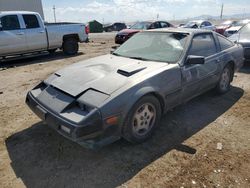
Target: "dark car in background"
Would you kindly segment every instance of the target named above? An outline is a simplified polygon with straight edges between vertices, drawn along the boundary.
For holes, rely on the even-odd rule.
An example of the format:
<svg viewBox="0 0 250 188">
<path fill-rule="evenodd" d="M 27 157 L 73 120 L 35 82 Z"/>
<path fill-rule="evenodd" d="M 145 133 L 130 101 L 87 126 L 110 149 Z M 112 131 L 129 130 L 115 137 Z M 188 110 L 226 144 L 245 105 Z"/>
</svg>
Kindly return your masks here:
<svg viewBox="0 0 250 188">
<path fill-rule="evenodd" d="M 215 31 L 220 34 L 223 35 L 224 35 L 224 34 L 226 30 L 227 29 L 231 27 L 236 25 L 237 23 L 237 21 L 236 21 L 229 20 L 225 21 L 219 25 L 216 26 L 216 30 Z"/>
<path fill-rule="evenodd" d="M 193 20 L 195 21 L 191 21 L 186 24 L 181 26 L 182 28 L 186 28 L 199 29 L 203 29 L 210 30 L 214 31 L 215 30 L 215 26 L 210 22 L 205 20 Z"/>
<path fill-rule="evenodd" d="M 121 44 L 123 43 L 135 34 L 141 31 L 151 29 L 164 28 L 173 27 L 173 25 L 165 21 L 161 21 L 151 22 L 147 21 L 145 22 L 139 22 L 135 24 L 131 27 L 128 29 L 121 30 L 116 36 L 115 39 L 115 43 L 117 44 Z"/>
<path fill-rule="evenodd" d="M 116 23 L 105 25 L 104 28 L 103 28 L 105 32 L 119 31 L 127 28 L 126 24 L 125 23 L 121 23 L 117 22 Z"/>
<path fill-rule="evenodd" d="M 246 61 L 250 61 L 250 23 L 247 24 L 241 28 L 238 32 L 229 37 L 230 40 L 236 43 L 238 43 L 242 45 L 244 49 L 244 57 Z"/>
</svg>

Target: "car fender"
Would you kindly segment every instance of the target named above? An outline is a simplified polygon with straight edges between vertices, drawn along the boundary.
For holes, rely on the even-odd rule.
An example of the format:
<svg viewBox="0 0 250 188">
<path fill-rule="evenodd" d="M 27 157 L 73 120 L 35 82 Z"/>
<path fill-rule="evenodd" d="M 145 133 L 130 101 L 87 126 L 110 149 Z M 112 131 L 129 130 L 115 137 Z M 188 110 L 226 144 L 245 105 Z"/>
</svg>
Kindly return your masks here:
<svg viewBox="0 0 250 188">
<path fill-rule="evenodd" d="M 126 114 L 127 117 L 127 115 L 132 108 L 135 103 L 144 96 L 149 95 L 149 94 L 156 95 L 156 97 L 159 101 L 159 98 L 161 98 L 159 102 L 161 103 L 163 99 L 162 95 L 160 94 L 159 89 L 149 86 L 148 86 L 141 88 L 135 92 L 134 93 L 130 98 L 129 102 L 127 104 L 123 114 Z"/>
</svg>

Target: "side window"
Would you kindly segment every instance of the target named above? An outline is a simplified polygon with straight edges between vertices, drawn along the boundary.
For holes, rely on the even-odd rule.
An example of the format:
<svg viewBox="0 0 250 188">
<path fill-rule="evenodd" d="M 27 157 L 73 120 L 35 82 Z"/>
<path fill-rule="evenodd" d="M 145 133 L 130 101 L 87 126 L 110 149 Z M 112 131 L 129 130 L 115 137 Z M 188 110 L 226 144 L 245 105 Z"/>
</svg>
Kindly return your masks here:
<svg viewBox="0 0 250 188">
<path fill-rule="evenodd" d="M 209 22 L 205 22 L 206 27 L 207 26 L 211 26 L 212 24 Z"/>
<path fill-rule="evenodd" d="M 160 22 L 161 27 L 164 28 L 169 27 L 169 24 L 165 22 Z"/>
<path fill-rule="evenodd" d="M 218 35 L 217 34 L 220 45 L 222 51 L 227 49 L 233 46 L 234 44 L 230 41 L 229 40 Z"/>
<path fill-rule="evenodd" d="M 156 24 L 155 22 L 156 28 L 161 28 L 161 26 L 160 22 L 156 22 Z"/>
<path fill-rule="evenodd" d="M 189 51 L 189 55 L 203 56 L 206 57 L 210 56 L 217 53 L 216 48 L 215 42 L 213 36 L 210 34 L 201 34 L 194 37 L 192 41 L 191 47 Z"/>
<path fill-rule="evenodd" d="M 23 18 L 27 29 L 38 28 L 40 27 L 39 24 L 37 17 L 34 15 L 23 15 Z"/>
<path fill-rule="evenodd" d="M 149 28 L 150 29 L 160 28 L 160 26 L 159 22 L 155 22 L 151 24 Z"/>
<path fill-rule="evenodd" d="M 9 15 L 7 16 L 3 16 L 1 19 L 2 30 L 16 30 L 20 29 L 20 26 L 19 21 L 17 15 Z"/>
<path fill-rule="evenodd" d="M 202 22 L 200 26 L 202 27 L 206 26 L 205 22 Z"/>
</svg>

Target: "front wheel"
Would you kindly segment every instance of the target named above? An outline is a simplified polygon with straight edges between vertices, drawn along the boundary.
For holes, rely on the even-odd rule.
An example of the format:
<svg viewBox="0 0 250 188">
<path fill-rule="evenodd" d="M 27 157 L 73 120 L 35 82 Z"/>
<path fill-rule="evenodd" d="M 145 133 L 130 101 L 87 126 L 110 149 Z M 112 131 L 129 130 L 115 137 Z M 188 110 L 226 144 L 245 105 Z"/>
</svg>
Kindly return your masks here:
<svg viewBox="0 0 250 188">
<path fill-rule="evenodd" d="M 217 89 L 218 93 L 223 94 L 227 92 L 228 90 L 229 92 L 230 87 L 231 79 L 233 75 L 233 71 L 231 67 L 229 65 L 224 68 L 219 81 L 216 87 L 216 91 Z"/>
<path fill-rule="evenodd" d="M 145 96 L 135 103 L 134 105 L 128 114 L 123 127 L 123 138 L 124 138 L 128 141 L 134 143 L 140 143 L 144 141 L 149 138 L 152 134 L 157 124 L 159 123 L 161 115 L 161 107 L 159 101 L 153 96 Z"/>
<path fill-rule="evenodd" d="M 77 53 L 79 49 L 78 40 L 74 38 L 67 38 L 69 39 L 65 39 L 65 41 L 63 43 L 63 52 L 67 55 L 73 55 L 77 54 Z"/>
</svg>

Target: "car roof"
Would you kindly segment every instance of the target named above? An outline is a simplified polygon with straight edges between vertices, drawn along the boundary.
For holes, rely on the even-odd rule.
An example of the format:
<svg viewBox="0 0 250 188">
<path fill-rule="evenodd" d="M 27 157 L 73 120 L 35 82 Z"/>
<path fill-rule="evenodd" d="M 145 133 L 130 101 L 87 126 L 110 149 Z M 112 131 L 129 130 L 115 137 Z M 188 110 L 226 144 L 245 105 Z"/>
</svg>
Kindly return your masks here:
<svg viewBox="0 0 250 188">
<path fill-rule="evenodd" d="M 144 32 L 172 32 L 181 33 L 192 34 L 207 33 L 212 33 L 212 31 L 208 30 L 199 29 L 185 28 L 161 28 L 159 29 L 155 29 L 143 31 Z"/>
<path fill-rule="evenodd" d="M 198 23 L 201 24 L 203 22 L 207 20 L 191 20 L 190 22 Z"/>
</svg>

